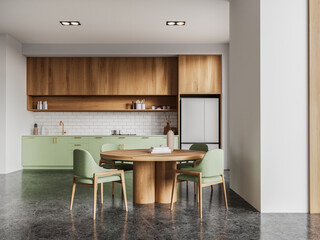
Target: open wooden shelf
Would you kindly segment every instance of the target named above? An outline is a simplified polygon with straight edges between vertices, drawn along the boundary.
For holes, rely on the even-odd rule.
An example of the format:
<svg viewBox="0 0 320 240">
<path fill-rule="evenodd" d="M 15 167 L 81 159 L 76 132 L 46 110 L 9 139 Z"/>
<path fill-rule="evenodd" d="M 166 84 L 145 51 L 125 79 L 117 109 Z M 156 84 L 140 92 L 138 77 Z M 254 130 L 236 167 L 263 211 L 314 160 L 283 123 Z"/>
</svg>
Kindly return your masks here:
<svg viewBox="0 0 320 240">
<path fill-rule="evenodd" d="M 34 112 L 177 112 L 177 96 L 173 95 L 163 96 L 32 96 L 28 95 L 27 100 L 28 104 L 27 109 Z M 132 101 L 136 101 L 138 99 L 140 100 L 145 99 L 146 109 L 142 110 L 131 109 Z M 48 110 L 40 110 L 36 109 L 37 101 L 47 101 L 48 105 Z M 170 109 L 151 109 L 152 106 L 160 107 L 165 106 L 170 106 Z"/>
</svg>

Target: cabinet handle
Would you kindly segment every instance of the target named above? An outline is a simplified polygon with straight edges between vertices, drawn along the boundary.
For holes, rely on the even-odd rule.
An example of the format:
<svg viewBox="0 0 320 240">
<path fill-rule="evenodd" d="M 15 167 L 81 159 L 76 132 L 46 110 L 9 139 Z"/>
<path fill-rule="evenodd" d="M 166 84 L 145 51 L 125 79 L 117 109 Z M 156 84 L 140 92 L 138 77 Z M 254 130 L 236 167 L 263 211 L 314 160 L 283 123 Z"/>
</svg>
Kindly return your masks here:
<svg viewBox="0 0 320 240">
<path fill-rule="evenodd" d="M 81 144 L 74 144 L 74 146 L 81 146 Z"/>
<path fill-rule="evenodd" d="M 53 137 L 53 144 L 55 144 L 55 137 Z"/>
<path fill-rule="evenodd" d="M 142 137 L 142 139 L 149 139 L 149 137 Z"/>
<path fill-rule="evenodd" d="M 125 139 L 125 137 L 118 137 L 118 139 Z"/>
<path fill-rule="evenodd" d="M 74 137 L 74 139 L 81 139 L 83 137 Z"/>
<path fill-rule="evenodd" d="M 97 139 L 102 139 L 102 137 L 94 137 Z"/>
</svg>

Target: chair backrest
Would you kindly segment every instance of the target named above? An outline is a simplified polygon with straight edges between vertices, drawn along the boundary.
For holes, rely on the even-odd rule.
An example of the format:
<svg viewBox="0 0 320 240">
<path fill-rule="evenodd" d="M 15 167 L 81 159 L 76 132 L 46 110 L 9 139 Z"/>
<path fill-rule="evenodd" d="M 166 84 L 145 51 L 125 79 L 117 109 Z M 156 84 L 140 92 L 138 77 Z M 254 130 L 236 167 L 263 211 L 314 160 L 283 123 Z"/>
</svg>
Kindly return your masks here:
<svg viewBox="0 0 320 240">
<path fill-rule="evenodd" d="M 101 169 L 100 168 L 94 160 L 90 153 L 88 151 L 81 149 L 75 149 L 73 152 L 73 167 L 74 175 L 76 175 L 80 177 L 88 178 L 92 178 L 94 173 L 99 171 Z"/>
<path fill-rule="evenodd" d="M 108 143 L 107 144 L 103 144 L 101 147 L 100 152 L 111 151 L 116 150 L 120 150 L 120 145 Z"/>
<path fill-rule="evenodd" d="M 212 150 L 209 150 L 204 157 L 200 163 L 197 167 L 198 168 L 200 168 L 202 173 L 202 177 L 212 177 L 222 175 L 224 171 L 224 153 L 222 149 L 216 149 Z"/>
<path fill-rule="evenodd" d="M 190 150 L 200 151 L 204 151 L 207 152 L 208 150 L 208 146 L 206 144 L 202 143 L 194 143 L 196 144 L 192 144 L 189 149 Z"/>
</svg>

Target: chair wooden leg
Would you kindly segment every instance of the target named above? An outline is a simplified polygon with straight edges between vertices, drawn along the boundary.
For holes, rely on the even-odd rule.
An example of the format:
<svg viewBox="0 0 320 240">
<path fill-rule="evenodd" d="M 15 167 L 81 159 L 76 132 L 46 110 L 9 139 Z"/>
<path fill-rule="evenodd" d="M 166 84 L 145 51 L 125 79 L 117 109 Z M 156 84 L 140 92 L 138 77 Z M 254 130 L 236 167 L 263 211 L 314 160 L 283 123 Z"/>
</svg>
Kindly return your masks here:
<svg viewBox="0 0 320 240">
<path fill-rule="evenodd" d="M 194 195 L 198 194 L 197 193 L 197 184 L 198 183 L 194 182 Z"/>
<path fill-rule="evenodd" d="M 112 196 L 114 196 L 114 182 L 112 182 Z"/>
<path fill-rule="evenodd" d="M 196 194 L 197 202 L 198 204 L 199 202 L 199 185 L 201 184 L 195 183 L 196 185 L 195 184 L 196 188 L 195 190 L 197 191 L 195 191 L 197 195 Z"/>
<path fill-rule="evenodd" d="M 123 193 L 125 204 L 125 208 L 126 212 L 128 211 L 127 202 L 126 190 L 125 183 L 124 171 L 122 171 L 121 176 L 121 181 Z"/>
<path fill-rule="evenodd" d="M 76 186 L 76 183 L 74 182 L 73 181 L 72 192 L 70 206 L 70 211 L 72 211 L 74 198 Z"/>
<path fill-rule="evenodd" d="M 97 177 L 94 177 L 94 191 L 93 195 L 94 193 L 93 200 L 93 217 L 94 221 L 96 217 L 96 208 L 97 194 L 97 190 L 98 186 L 97 179 L 98 181 Z"/>
<path fill-rule="evenodd" d="M 199 194 L 199 206 L 200 218 L 202 218 L 202 185 L 201 180 L 202 180 L 199 176 L 198 186 L 199 192 L 198 196 Z"/>
<path fill-rule="evenodd" d="M 211 185 L 211 191 L 213 191 L 213 185 Z"/>
<path fill-rule="evenodd" d="M 103 204 L 103 183 L 100 184 L 100 189 L 101 191 L 100 190 L 101 198 L 101 204 Z"/>
<path fill-rule="evenodd" d="M 228 206 L 226 193 L 225 182 L 224 175 L 222 175 L 222 186 L 224 195 L 225 205 L 225 206 L 228 211 Z"/>
<path fill-rule="evenodd" d="M 177 173 L 175 173 L 173 182 L 172 191 L 171 197 L 170 210 L 174 209 L 173 208 L 173 202 L 174 194 L 176 190 L 175 190 L 177 182 Z"/>
</svg>

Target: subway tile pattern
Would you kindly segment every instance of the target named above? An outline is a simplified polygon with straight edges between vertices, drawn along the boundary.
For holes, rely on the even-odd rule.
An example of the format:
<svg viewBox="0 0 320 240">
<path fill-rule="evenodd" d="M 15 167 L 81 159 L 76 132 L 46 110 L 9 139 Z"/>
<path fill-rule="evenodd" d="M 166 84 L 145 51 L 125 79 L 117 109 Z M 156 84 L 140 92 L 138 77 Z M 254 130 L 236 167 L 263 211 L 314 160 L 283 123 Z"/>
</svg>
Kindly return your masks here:
<svg viewBox="0 0 320 240">
<path fill-rule="evenodd" d="M 43 135 L 61 135 L 61 128 L 59 125 L 60 120 L 64 122 L 67 135 L 110 135 L 112 130 L 119 130 L 124 134 L 151 135 L 159 135 L 163 134 L 163 130 L 166 125 L 166 115 L 170 122 L 172 127 L 177 127 L 177 113 L 173 112 L 98 112 L 34 112 L 34 122 L 39 125 L 40 133 Z"/>
</svg>

